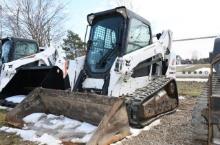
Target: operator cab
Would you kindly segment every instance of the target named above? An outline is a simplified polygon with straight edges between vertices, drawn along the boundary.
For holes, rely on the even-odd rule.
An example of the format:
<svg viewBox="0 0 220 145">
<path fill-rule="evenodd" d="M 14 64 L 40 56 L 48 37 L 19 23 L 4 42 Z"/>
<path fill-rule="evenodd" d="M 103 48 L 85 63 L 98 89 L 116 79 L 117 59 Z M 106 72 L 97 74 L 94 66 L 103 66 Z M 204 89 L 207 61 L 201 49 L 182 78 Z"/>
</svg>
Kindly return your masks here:
<svg viewBox="0 0 220 145">
<path fill-rule="evenodd" d="M 129 10 L 124 7 L 119 7 L 114 9 L 106 11 L 93 14 L 89 14 L 87 17 L 88 22 L 91 27 L 89 39 L 87 47 L 88 50 L 86 60 L 85 69 L 87 76 L 94 78 L 105 78 L 109 73 L 111 68 L 117 57 L 120 57 L 127 54 L 151 44 L 152 42 L 150 24 L 148 21 Z"/>
<path fill-rule="evenodd" d="M 1 57 L 1 62 L 3 63 L 7 63 L 24 57 L 27 56 L 34 54 L 39 52 L 39 49 L 36 41 L 24 39 L 18 38 L 9 37 L 1 40 L 1 49 L 0 53 Z"/>
</svg>

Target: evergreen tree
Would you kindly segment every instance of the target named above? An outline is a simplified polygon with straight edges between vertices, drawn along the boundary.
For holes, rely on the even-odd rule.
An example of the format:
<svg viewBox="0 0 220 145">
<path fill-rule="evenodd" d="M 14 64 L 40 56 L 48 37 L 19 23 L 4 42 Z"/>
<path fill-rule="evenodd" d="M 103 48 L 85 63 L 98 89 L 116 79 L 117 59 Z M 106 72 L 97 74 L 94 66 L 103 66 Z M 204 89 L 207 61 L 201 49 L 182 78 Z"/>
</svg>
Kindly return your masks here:
<svg viewBox="0 0 220 145">
<path fill-rule="evenodd" d="M 73 58 L 77 57 L 81 56 L 85 54 L 85 49 L 86 45 L 81 39 L 78 34 L 77 34 L 70 30 L 68 30 L 67 32 L 67 36 L 64 40 L 63 38 L 63 48 L 67 53 L 67 57 L 70 59 L 75 59 Z"/>
</svg>

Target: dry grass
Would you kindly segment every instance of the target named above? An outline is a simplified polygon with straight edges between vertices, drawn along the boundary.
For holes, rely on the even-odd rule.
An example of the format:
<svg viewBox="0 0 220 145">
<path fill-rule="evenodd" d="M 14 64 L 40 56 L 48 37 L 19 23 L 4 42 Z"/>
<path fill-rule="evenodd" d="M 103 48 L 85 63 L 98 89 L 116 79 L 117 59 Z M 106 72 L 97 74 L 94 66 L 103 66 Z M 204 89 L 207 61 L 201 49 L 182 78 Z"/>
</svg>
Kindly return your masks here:
<svg viewBox="0 0 220 145">
<path fill-rule="evenodd" d="M 205 82 L 177 82 L 178 91 L 179 95 L 186 96 L 191 96 L 195 97 L 200 96 L 201 92 L 202 93 L 204 85 L 205 85 Z"/>
<path fill-rule="evenodd" d="M 0 127 L 6 124 L 5 119 L 6 111 L 4 110 L 0 110 Z"/>
<path fill-rule="evenodd" d="M 35 143 L 27 141 L 23 141 L 20 137 L 14 134 L 4 133 L 6 132 L 0 132 L 0 145 L 36 145 Z M 0 110 L 0 127 L 5 126 L 7 126 L 7 123 L 5 121 L 6 110 Z"/>
</svg>

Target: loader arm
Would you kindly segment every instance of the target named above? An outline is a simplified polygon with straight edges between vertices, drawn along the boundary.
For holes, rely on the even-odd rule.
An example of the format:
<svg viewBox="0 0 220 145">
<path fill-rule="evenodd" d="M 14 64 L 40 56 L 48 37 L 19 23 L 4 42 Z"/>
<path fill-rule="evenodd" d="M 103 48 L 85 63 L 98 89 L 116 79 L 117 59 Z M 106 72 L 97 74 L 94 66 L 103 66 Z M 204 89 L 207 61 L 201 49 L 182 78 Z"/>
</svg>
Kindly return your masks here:
<svg viewBox="0 0 220 145">
<path fill-rule="evenodd" d="M 55 50 L 56 49 L 52 48 L 50 49 L 46 49 L 45 51 L 35 54 L 28 56 L 25 57 L 11 62 L 3 64 L 1 71 L 0 81 L 1 79 L 0 87 L 0 91 L 4 88 L 13 77 L 16 73 L 16 70 L 22 66 L 38 61 L 43 61 L 47 67 L 51 65 L 48 59 L 49 56 L 54 54 Z"/>
<path fill-rule="evenodd" d="M 21 94 L 25 95 L 27 94 L 35 88 L 38 87 L 52 88 L 61 89 L 66 89 L 70 87 L 68 78 L 67 73 L 68 62 L 66 61 L 65 54 L 62 49 L 57 48 L 53 47 L 49 47 L 49 48 L 44 49 L 44 51 L 31 55 L 18 59 L 8 63 L 4 63 L 2 67 L 0 79 L 0 84 L 1 98 L 4 98 L 8 96 Z"/>
<path fill-rule="evenodd" d="M 142 83 L 129 88 L 125 87 L 123 89 L 123 82 L 127 83 L 128 82 L 132 79 L 132 75 L 133 75 L 136 68 L 141 63 L 147 60 L 150 60 L 142 66 L 145 67 L 150 67 L 152 64 L 161 62 L 162 61 L 168 65 L 172 64 L 173 58 L 175 61 L 175 56 L 174 54 L 170 54 L 172 41 L 172 32 L 168 30 L 163 32 L 159 40 L 156 42 L 150 45 L 138 50 L 118 58 L 117 59 L 113 65 L 114 67 L 112 68 L 110 73 L 111 75 L 109 86 L 108 95 L 116 96 L 120 96 L 126 92 L 126 94 L 134 92 L 137 88 L 140 88 L 146 85 L 147 82 Z M 152 74 L 154 75 L 166 75 L 171 77 L 175 77 L 175 74 L 171 75 L 173 76 L 167 75 L 170 73 L 167 73 L 169 67 L 167 65 L 167 70 L 164 74 Z M 150 76 L 152 75 L 151 69 L 153 68 L 149 68 L 150 70 L 148 71 L 150 71 L 148 75 Z M 120 88 L 122 89 L 120 91 L 115 88 Z M 124 93 L 122 90 L 125 90 Z M 114 70 L 119 70 L 117 71 Z M 161 72 L 162 73 L 162 69 Z"/>
</svg>

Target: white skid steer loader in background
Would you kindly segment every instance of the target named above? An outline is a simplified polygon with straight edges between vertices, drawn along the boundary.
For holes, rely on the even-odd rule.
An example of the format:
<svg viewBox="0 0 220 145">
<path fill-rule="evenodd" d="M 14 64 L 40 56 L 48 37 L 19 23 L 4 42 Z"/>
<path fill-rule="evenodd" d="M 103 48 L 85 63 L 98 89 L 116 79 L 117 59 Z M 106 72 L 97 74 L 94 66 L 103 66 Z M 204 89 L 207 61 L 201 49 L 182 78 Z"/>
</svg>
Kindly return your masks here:
<svg viewBox="0 0 220 145">
<path fill-rule="evenodd" d="M 67 90 L 61 90 L 38 88 L 31 92 L 26 99 L 7 114 L 6 119 L 10 124 L 20 127 L 24 125 L 22 118 L 35 112 L 41 112 L 62 115 L 81 121 L 90 123 L 99 126 L 87 144 L 90 145 L 105 145 L 119 140 L 130 134 L 130 130 L 129 126 L 141 128 L 147 125 L 160 116 L 173 112 L 179 103 L 176 83 L 175 78 L 175 72 L 176 58 L 171 49 L 172 39 L 172 35 L 171 31 L 164 31 L 160 34 L 157 34 L 158 41 L 152 42 L 153 37 L 150 22 L 124 7 L 119 7 L 114 9 L 88 15 L 88 22 L 91 27 L 90 36 L 87 45 L 87 54 L 74 60 L 69 62 L 68 76 L 71 89 Z"/>
<path fill-rule="evenodd" d="M 53 78 L 54 82 L 56 79 L 60 84 L 64 77 L 63 72 L 65 64 L 65 56 L 62 55 L 59 50 L 54 47 L 50 47 L 46 48 L 42 51 L 40 51 L 36 41 L 25 39 L 18 38 L 14 38 L 10 37 L 11 38 L 6 38 L 2 39 L 1 56 L 1 62 L 0 85 L 1 99 L 9 96 L 18 95 L 26 95 L 35 88 L 43 86 L 46 82 L 47 88 L 57 88 L 56 84 L 48 84 Z M 61 86 L 57 87 L 61 89 Z"/>
</svg>

